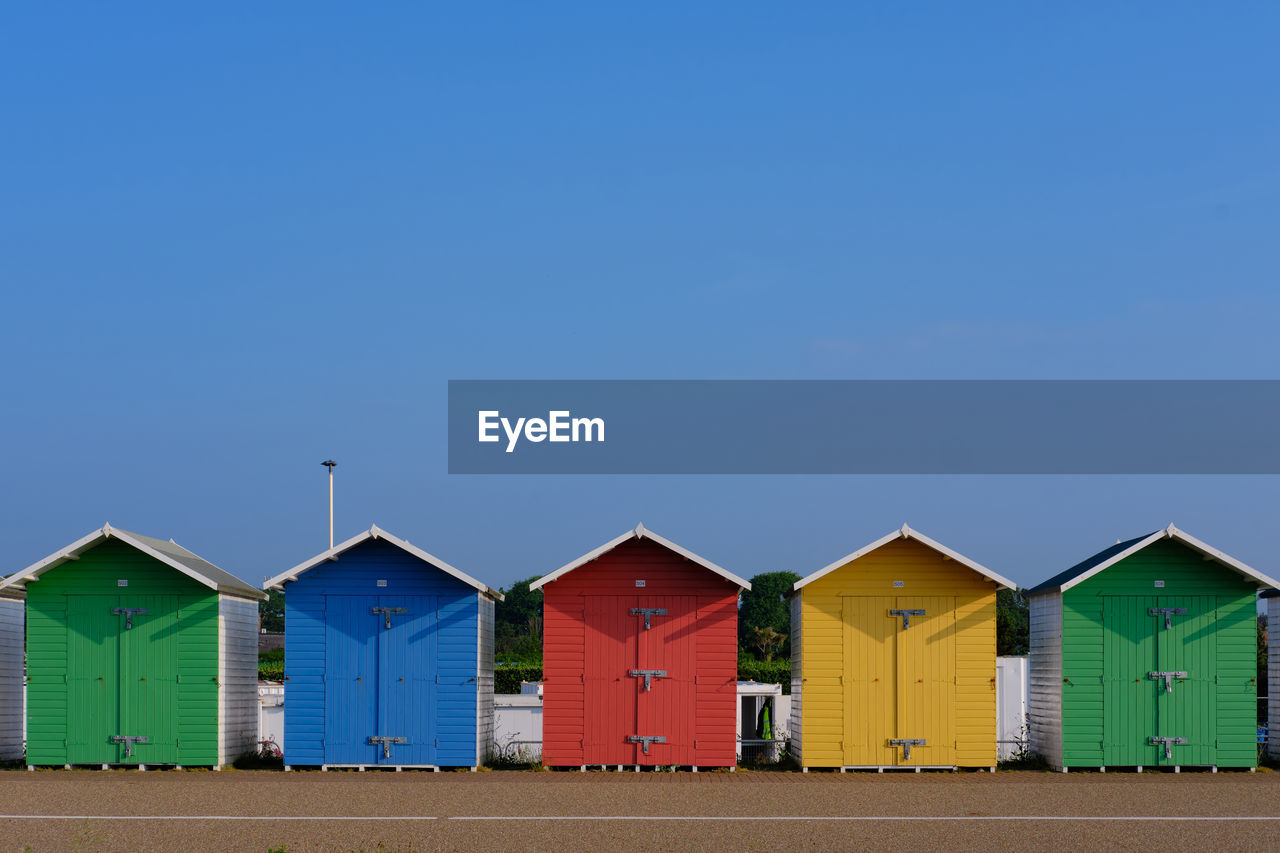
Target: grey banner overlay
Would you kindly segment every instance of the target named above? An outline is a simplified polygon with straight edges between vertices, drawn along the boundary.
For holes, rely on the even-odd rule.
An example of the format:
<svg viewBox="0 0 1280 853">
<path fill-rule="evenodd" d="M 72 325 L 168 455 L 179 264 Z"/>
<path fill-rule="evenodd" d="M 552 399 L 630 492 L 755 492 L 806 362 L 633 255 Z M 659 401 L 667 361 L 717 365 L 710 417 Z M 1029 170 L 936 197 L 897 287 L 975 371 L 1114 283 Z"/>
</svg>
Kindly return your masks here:
<svg viewBox="0 0 1280 853">
<path fill-rule="evenodd" d="M 449 473 L 464 474 L 1280 474 L 1280 380 L 1097 381 L 1091 380 L 864 381 L 454 380 L 448 383 Z M 478 412 L 495 411 L 513 428 L 519 418 L 548 420 L 551 411 L 568 412 L 558 436 L 570 436 L 568 418 L 603 419 L 603 442 L 584 419 L 578 441 L 531 441 L 523 431 L 512 448 L 506 430 L 491 417 L 498 440 L 480 443 Z"/>
</svg>

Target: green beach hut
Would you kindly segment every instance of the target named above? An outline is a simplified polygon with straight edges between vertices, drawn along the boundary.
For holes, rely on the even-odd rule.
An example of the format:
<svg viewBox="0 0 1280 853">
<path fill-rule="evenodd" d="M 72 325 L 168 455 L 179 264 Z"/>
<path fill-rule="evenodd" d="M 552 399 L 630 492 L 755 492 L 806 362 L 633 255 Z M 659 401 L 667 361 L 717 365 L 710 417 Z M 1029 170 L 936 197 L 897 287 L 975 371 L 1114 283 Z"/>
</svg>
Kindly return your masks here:
<svg viewBox="0 0 1280 853">
<path fill-rule="evenodd" d="M 27 696 L 27 765 L 165 765 L 222 767 L 254 749 L 257 736 L 257 663 L 258 603 L 266 594 L 174 543 L 131 533 L 107 525 L 3 581 L 0 593 L 26 590 Z"/>
<path fill-rule="evenodd" d="M 1115 544 L 1030 590 L 1029 736 L 1032 749 L 1063 772 L 1072 767 L 1256 767 L 1256 733 L 1257 680 L 1256 612 L 1259 588 L 1276 588 L 1276 581 L 1172 526 L 1154 533 Z"/>
</svg>

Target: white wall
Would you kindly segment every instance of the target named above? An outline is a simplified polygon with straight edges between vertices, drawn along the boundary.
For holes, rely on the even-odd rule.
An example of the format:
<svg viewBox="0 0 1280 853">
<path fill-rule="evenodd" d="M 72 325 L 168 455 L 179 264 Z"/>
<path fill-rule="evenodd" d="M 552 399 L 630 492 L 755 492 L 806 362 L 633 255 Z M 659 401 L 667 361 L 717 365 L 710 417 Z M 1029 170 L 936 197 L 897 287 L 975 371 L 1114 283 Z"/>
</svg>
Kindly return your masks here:
<svg viewBox="0 0 1280 853">
<path fill-rule="evenodd" d="M 997 699 L 997 758 L 1002 761 L 1010 759 L 1018 753 L 1021 747 L 1028 746 L 1026 725 L 1027 715 L 1029 658 L 1025 656 L 997 657 L 996 681 Z"/>
<path fill-rule="evenodd" d="M 20 761 L 24 754 L 25 692 L 24 639 L 25 601 L 0 597 L 0 761 Z"/>
<path fill-rule="evenodd" d="M 254 601 L 222 595 L 220 599 L 219 631 L 220 635 L 219 713 L 220 721 L 219 763 L 225 765 L 255 750 L 258 725 L 257 681 L 258 665 L 258 603 Z"/>
<path fill-rule="evenodd" d="M 495 600 L 482 593 L 477 593 L 478 603 L 478 627 L 477 710 L 477 738 L 476 765 L 484 765 L 491 758 L 494 742 L 494 652 Z"/>
<path fill-rule="evenodd" d="M 285 747 L 284 738 L 284 695 L 285 689 L 282 684 L 264 684 L 260 683 L 258 687 L 258 741 L 270 739 L 283 751 Z"/>
<path fill-rule="evenodd" d="M 1052 592 L 1031 597 L 1029 604 L 1030 630 L 1030 657 L 1028 677 L 1028 725 L 1032 751 L 1044 757 L 1051 767 L 1059 770 L 1063 765 L 1062 675 L 1063 671 L 1063 606 L 1061 592 Z"/>
<path fill-rule="evenodd" d="M 493 698 L 494 720 L 493 731 L 495 756 L 508 760 L 533 762 L 541 759 L 543 730 L 542 726 L 543 718 L 542 696 L 537 692 L 517 694 L 496 694 Z"/>
</svg>

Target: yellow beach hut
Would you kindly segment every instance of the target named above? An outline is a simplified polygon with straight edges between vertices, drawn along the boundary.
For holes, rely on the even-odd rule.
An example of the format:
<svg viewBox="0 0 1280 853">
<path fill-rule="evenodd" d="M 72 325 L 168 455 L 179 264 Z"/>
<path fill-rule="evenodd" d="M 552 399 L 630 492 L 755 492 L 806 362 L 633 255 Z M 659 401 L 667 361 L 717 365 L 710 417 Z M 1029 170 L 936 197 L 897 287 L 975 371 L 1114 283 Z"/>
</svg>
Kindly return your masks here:
<svg viewBox="0 0 1280 853">
<path fill-rule="evenodd" d="M 791 754 L 802 768 L 817 767 L 850 769 L 994 767 L 996 763 L 996 594 L 999 587 L 1014 588 L 1012 582 L 906 526 L 796 582 L 792 598 L 792 657 Z"/>
</svg>

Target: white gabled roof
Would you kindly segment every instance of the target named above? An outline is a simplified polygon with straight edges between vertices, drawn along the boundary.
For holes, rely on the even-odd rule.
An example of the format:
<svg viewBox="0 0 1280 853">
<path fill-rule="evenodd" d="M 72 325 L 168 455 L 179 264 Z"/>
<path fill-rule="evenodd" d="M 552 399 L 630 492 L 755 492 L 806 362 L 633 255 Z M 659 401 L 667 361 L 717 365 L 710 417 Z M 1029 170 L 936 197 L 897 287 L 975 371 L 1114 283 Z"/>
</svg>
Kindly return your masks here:
<svg viewBox="0 0 1280 853">
<path fill-rule="evenodd" d="M 1280 588 L 1280 582 L 1263 574 L 1249 566 L 1195 538 L 1171 524 L 1167 528 L 1155 532 L 1134 542 L 1127 547 L 1101 561 L 1088 565 L 1087 569 L 1075 573 L 1056 584 L 1049 582 L 1040 586 L 1037 590 L 1055 587 L 1064 592 L 1092 577 L 1109 567 L 1160 540 L 1167 538 L 1176 540 L 1201 553 L 1205 558 L 1214 560 L 1246 577 L 1257 581 L 1260 585 L 1274 589 Z"/>
<path fill-rule="evenodd" d="M 331 548 L 287 571 L 267 580 L 263 585 L 263 589 L 283 589 L 284 584 L 295 580 L 305 572 L 326 561 L 336 561 L 341 554 L 362 543 L 371 540 L 382 540 L 399 548 L 498 601 L 504 598 L 500 592 L 475 579 L 435 556 L 373 525 L 370 529 Z"/>
<path fill-rule="evenodd" d="M 1012 589 L 1017 588 L 1013 582 L 924 535 L 904 524 L 901 528 L 807 576 L 794 584 L 793 590 L 797 591 L 807 585 L 865 555 L 897 539 L 913 539 L 927 546 L 945 556 L 975 571 L 1002 586 Z"/>
<path fill-rule="evenodd" d="M 122 530 L 107 524 L 102 528 L 91 533 L 40 561 L 0 582 L 0 590 L 23 587 L 30 582 L 37 582 L 44 572 L 66 562 L 78 559 L 80 555 L 110 538 L 114 538 L 165 564 L 216 592 L 262 600 L 266 596 L 262 591 L 189 551 L 171 540 L 166 541 Z"/>
<path fill-rule="evenodd" d="M 614 539 L 530 584 L 531 590 L 540 588 L 581 566 L 596 559 L 631 539 L 649 539 L 735 584 L 742 590 L 751 590 L 751 584 L 746 580 L 735 575 L 686 549 L 647 529 L 640 523 L 636 528 Z"/>
</svg>

